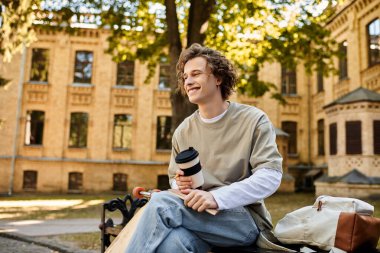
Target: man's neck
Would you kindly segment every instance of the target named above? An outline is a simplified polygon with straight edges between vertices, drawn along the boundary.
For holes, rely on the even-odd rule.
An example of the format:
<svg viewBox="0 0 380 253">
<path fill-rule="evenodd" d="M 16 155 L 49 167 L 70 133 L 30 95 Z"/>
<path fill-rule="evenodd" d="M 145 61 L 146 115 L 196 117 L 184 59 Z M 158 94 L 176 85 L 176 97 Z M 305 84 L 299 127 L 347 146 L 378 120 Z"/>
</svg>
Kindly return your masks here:
<svg viewBox="0 0 380 253">
<path fill-rule="evenodd" d="M 207 104 L 199 105 L 199 112 L 202 117 L 206 119 L 211 119 L 221 114 L 225 111 L 226 111 L 229 105 L 229 103 L 228 102 L 224 100 L 220 100 L 220 101 Z"/>
</svg>

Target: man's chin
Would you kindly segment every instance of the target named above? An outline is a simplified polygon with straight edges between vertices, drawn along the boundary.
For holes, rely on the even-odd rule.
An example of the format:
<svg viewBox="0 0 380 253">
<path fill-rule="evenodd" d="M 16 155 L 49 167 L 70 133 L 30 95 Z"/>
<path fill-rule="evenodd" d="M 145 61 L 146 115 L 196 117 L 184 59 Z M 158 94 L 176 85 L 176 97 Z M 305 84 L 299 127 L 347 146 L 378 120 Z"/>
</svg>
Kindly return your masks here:
<svg viewBox="0 0 380 253">
<path fill-rule="evenodd" d="M 190 97 L 188 95 L 189 102 L 193 104 L 199 104 L 197 102 L 198 100 L 196 98 Z"/>
</svg>

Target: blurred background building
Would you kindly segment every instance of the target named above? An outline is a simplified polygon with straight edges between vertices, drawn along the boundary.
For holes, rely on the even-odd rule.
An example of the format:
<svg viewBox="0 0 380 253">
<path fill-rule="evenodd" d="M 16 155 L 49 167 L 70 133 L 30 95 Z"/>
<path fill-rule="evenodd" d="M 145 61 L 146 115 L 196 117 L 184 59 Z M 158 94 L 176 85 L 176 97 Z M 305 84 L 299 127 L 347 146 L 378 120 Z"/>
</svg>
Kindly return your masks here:
<svg viewBox="0 0 380 253">
<path fill-rule="evenodd" d="M 153 77 L 145 84 L 148 73 L 147 65 L 139 61 L 114 62 L 106 52 L 108 31 L 82 28 L 79 34 L 74 35 L 38 29 L 38 40 L 21 54 L 14 56 L 12 63 L 1 65 L 0 73 L 13 81 L 4 89 L 0 90 L 0 116 L 4 121 L 0 133 L 0 192 L 7 192 L 11 188 L 16 192 L 34 191 L 41 192 L 82 192 L 125 191 L 136 186 L 168 188 L 166 172 L 171 151 L 171 109 L 167 59 L 163 58 Z M 313 190 L 316 183 L 316 194 L 380 195 L 380 0 L 359 0 L 347 2 L 330 21 L 327 26 L 338 43 L 342 57 L 336 59 L 337 75 L 325 77 L 320 73 L 307 74 L 302 64 L 287 69 L 278 64 L 267 64 L 259 73 L 259 78 L 276 84 L 286 100 L 287 105 L 281 105 L 267 95 L 261 98 L 252 98 L 235 94 L 230 100 L 256 106 L 266 112 L 276 127 L 278 146 L 284 157 L 284 176 L 281 191 Z"/>
</svg>

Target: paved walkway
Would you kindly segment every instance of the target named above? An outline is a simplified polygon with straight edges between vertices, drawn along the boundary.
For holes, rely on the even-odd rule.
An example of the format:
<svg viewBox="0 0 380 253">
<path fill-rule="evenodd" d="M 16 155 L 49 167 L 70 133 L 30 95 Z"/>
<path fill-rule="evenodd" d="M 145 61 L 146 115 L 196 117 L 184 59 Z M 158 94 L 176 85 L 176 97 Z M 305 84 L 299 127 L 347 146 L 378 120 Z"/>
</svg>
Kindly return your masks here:
<svg viewBox="0 0 380 253">
<path fill-rule="evenodd" d="M 0 220 L 0 232 L 12 233 L 16 233 L 20 235 L 33 236 L 44 236 L 64 234 L 77 233 L 100 232 L 98 226 L 100 223 L 100 219 L 55 219 L 53 220 L 21 220 L 17 221 L 5 220 Z"/>
<path fill-rule="evenodd" d="M 101 219 L 56 219 L 54 220 L 0 220 L 0 252 L 29 253 L 35 252 L 48 253 L 56 252 L 63 253 L 93 253 L 98 251 L 79 249 L 72 245 L 64 245 L 45 237 L 48 236 L 75 233 L 99 232 L 100 237 L 100 231 L 98 227 Z"/>
<path fill-rule="evenodd" d="M 42 246 L 31 243 L 16 240 L 8 238 L 0 237 L 0 252 L 24 253 L 37 253 L 35 252 L 42 253 L 47 253 L 58 252 L 46 247 Z"/>
</svg>

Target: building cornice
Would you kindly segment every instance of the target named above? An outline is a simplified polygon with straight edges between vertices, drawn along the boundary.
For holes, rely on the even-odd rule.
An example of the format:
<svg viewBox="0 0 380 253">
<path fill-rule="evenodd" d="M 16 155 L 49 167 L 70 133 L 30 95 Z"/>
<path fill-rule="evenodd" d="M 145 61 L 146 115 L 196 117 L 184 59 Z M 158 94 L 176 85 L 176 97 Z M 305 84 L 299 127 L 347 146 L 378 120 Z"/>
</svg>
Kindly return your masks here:
<svg viewBox="0 0 380 253">
<path fill-rule="evenodd" d="M 66 158 L 46 157 L 42 157 L 20 156 L 16 156 L 16 159 L 19 160 L 39 161 L 46 162 L 66 162 L 85 163 L 106 164 L 120 164 L 141 165 L 168 165 L 168 162 L 155 161 L 137 160 L 104 160 L 88 159 Z M 13 158 L 11 157 L 13 156 L 6 156 L 2 155 L 4 156 L 0 156 L 0 159 L 4 159 L 4 160 Z"/>
</svg>

